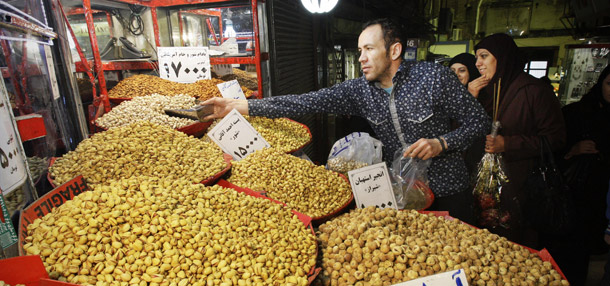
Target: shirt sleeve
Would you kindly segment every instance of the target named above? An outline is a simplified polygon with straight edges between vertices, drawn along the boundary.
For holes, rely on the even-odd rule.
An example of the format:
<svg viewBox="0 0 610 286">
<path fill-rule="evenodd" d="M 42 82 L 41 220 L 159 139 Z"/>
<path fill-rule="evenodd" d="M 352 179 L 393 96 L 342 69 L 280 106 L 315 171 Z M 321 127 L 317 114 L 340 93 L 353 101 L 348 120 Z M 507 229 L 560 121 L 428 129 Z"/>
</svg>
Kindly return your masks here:
<svg viewBox="0 0 610 286">
<path fill-rule="evenodd" d="M 442 110 L 446 111 L 450 119 L 456 120 L 460 127 L 444 135 L 449 150 L 458 150 L 463 151 L 467 149 L 477 137 L 479 138 L 489 133 L 491 129 L 491 120 L 480 103 L 475 99 L 459 81 L 452 71 L 447 68 L 443 67 L 440 76 L 441 85 L 440 101 Z"/>
<path fill-rule="evenodd" d="M 312 113 L 326 113 L 360 115 L 356 100 L 353 99 L 359 94 L 356 90 L 361 90 L 365 88 L 359 79 L 354 79 L 309 93 L 278 96 L 261 99 L 252 99 L 248 100 L 248 114 L 254 116 L 263 116 L 271 118 L 299 116 Z"/>
</svg>

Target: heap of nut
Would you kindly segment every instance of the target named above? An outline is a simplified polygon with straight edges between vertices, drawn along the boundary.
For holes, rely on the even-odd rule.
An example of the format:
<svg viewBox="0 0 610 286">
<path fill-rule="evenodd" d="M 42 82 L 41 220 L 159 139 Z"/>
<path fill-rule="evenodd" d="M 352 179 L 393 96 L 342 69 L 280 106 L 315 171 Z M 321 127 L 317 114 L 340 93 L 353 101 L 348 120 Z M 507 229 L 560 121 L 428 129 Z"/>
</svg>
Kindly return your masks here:
<svg viewBox="0 0 610 286">
<path fill-rule="evenodd" d="M 11 286 L 11 285 L 4 282 L 5 281 L 0 280 L 0 286 Z M 16 286 L 25 286 L 25 284 L 15 284 L 17 285 L 13 285 Z"/>
<path fill-rule="evenodd" d="M 303 147 L 311 141 L 311 135 L 303 125 L 299 123 L 286 118 L 270 118 L 244 115 L 244 117 L 267 142 L 274 148 L 287 152 L 294 151 Z M 213 129 L 220 120 L 216 120 L 208 129 L 209 130 Z M 203 140 L 210 140 L 206 136 Z"/>
<path fill-rule="evenodd" d="M 82 141 L 75 150 L 69 152 L 57 160 L 48 170 L 57 185 L 64 183 L 79 175 L 83 175 L 87 182 L 94 184 L 105 182 L 112 179 L 128 178 L 134 175 L 151 175 L 171 179 L 184 179 L 194 182 L 200 182 L 213 176 L 227 167 L 222 151 L 216 144 L 203 141 L 175 130 L 169 127 L 144 121 L 140 121 L 132 124 L 114 128 L 95 134 L 91 137 Z"/>
<path fill-rule="evenodd" d="M 327 165 L 328 169 L 346 175 L 349 171 L 365 167 L 369 165 L 368 163 L 342 157 L 338 156 L 327 160 Z"/>
<path fill-rule="evenodd" d="M 257 90 L 258 88 L 258 82 L 256 76 L 253 76 L 246 72 L 236 68 L 233 68 L 233 73 L 222 76 L 221 79 L 225 81 L 228 81 L 236 79 L 239 83 L 242 86 L 247 88 L 251 90 Z"/>
<path fill-rule="evenodd" d="M 37 156 L 27 157 L 28 168 L 34 180 L 38 180 L 47 170 L 47 165 L 48 163 L 46 158 L 42 158 Z M 5 202 L 9 215 L 12 215 L 21 205 L 23 203 L 25 198 L 23 189 L 20 187 L 6 195 L 4 197 Z"/>
<path fill-rule="evenodd" d="M 327 170 L 322 166 L 317 166 L 309 161 L 285 153 L 274 148 L 266 148 L 250 154 L 245 158 L 233 164 L 231 174 L 228 181 L 236 185 L 261 192 L 266 192 L 267 196 L 287 204 L 291 208 L 308 215 L 315 219 L 332 213 L 348 203 L 351 198 L 351 188 L 347 180 L 341 177 L 336 173 Z"/>
<path fill-rule="evenodd" d="M 132 76 L 121 81 L 107 93 L 110 98 L 134 98 L 140 96 L 145 96 L 153 94 L 159 94 L 169 96 L 184 94 L 204 100 L 214 97 L 222 97 L 221 93 L 216 85 L 225 81 L 219 79 L 201 80 L 191 84 L 175 82 L 151 75 L 140 74 Z M 252 91 L 241 87 L 247 97 L 252 94 Z"/>
<path fill-rule="evenodd" d="M 536 255 L 519 245 L 510 242 L 505 238 L 491 233 L 485 229 L 477 229 L 462 223 L 458 220 L 450 220 L 432 215 L 421 214 L 416 211 L 400 211 L 368 207 L 354 210 L 320 226 L 318 236 L 323 252 L 323 271 L 320 277 L 324 285 L 388 285 L 451 270 L 464 269 L 470 285 L 569 285 L 553 267 L 550 262 L 544 262 Z"/>
<path fill-rule="evenodd" d="M 28 225 L 24 248 L 28 255 L 40 255 L 51 278 L 84 285 L 194 285 L 307 285 L 307 275 L 315 264 L 317 249 L 315 235 L 287 208 L 269 200 L 250 196 L 217 186 L 207 187 L 184 180 L 135 177 L 96 186 L 92 191 L 84 192 Z"/>
<path fill-rule="evenodd" d="M 164 109 L 188 109 L 198 104 L 197 100 L 191 96 L 183 95 L 168 96 L 156 94 L 137 97 L 131 100 L 122 102 L 107 113 L 100 117 L 95 121 L 97 125 L 106 129 L 130 124 L 137 121 L 143 120 L 158 124 L 162 124 L 167 125 L 174 129 L 179 128 L 197 123 L 198 122 L 190 119 L 174 117 L 165 114 Z"/>
</svg>

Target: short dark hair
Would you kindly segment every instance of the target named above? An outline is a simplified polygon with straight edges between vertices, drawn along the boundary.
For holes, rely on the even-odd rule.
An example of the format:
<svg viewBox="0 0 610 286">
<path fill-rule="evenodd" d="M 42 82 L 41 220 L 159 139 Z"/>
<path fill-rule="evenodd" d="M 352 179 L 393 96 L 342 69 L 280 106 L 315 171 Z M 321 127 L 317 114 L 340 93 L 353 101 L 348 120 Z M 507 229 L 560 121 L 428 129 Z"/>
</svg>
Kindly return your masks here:
<svg viewBox="0 0 610 286">
<path fill-rule="evenodd" d="M 385 47 L 388 52 L 391 45 L 397 42 L 401 42 L 402 48 L 400 58 L 403 58 L 405 52 L 406 44 L 405 46 L 406 40 L 404 36 L 404 30 L 402 26 L 397 21 L 387 18 L 381 18 L 377 19 L 371 20 L 364 23 L 362 30 L 364 30 L 369 27 L 375 25 L 380 24 L 384 38 Z"/>
</svg>

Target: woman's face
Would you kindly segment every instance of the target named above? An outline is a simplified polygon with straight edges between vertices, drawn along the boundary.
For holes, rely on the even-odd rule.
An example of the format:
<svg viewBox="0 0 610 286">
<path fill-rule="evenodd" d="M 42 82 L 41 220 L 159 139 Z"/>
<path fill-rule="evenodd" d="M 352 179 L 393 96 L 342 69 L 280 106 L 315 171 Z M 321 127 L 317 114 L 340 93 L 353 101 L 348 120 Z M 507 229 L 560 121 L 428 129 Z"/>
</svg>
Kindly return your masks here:
<svg viewBox="0 0 610 286">
<path fill-rule="evenodd" d="M 495 57 L 487 50 L 483 48 L 476 50 L 476 62 L 475 66 L 477 67 L 481 74 L 485 78 L 489 80 L 493 77 L 496 72 L 497 65 L 497 61 Z"/>
<path fill-rule="evenodd" d="M 459 80 L 464 86 L 468 84 L 469 78 L 469 74 L 468 70 L 466 66 L 460 63 L 455 63 L 450 67 L 453 72 L 455 72 L 458 77 Z"/>
<path fill-rule="evenodd" d="M 606 76 L 602 83 L 602 94 L 603 98 L 606 102 L 610 103 L 610 74 Z"/>
</svg>

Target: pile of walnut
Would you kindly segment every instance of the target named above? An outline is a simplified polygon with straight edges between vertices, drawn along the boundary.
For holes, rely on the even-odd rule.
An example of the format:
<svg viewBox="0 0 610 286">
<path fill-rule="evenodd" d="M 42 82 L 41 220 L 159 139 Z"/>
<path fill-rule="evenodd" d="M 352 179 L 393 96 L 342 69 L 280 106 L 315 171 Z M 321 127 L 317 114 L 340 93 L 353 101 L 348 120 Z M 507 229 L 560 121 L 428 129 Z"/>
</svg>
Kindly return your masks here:
<svg viewBox="0 0 610 286">
<path fill-rule="evenodd" d="M 197 104 L 196 99 L 187 95 L 182 95 L 168 96 L 156 94 L 137 97 L 131 100 L 122 102 L 109 112 L 98 118 L 95 122 L 97 125 L 106 129 L 127 125 L 140 120 L 148 121 L 153 123 L 167 125 L 174 129 L 184 127 L 199 122 L 194 120 L 169 116 L 163 111 L 166 109 L 187 109 L 191 108 Z"/>
<path fill-rule="evenodd" d="M 84 192 L 28 225 L 24 248 L 28 255 L 40 255 L 51 278 L 83 285 L 172 285 L 180 286 L 223 285 L 307 285 L 307 275 L 315 264 L 316 254 L 316 240 L 314 234 L 286 207 L 266 199 L 257 198 L 217 186 L 208 187 L 188 181 L 138 177 L 112 182 L 108 185 L 96 186 L 92 191 Z"/>
<path fill-rule="evenodd" d="M 214 97 L 222 97 L 217 85 L 225 81 L 219 79 L 201 80 L 194 83 L 179 83 L 164 79 L 157 76 L 147 75 L 142 74 L 132 76 L 121 81 L 113 88 L 108 93 L 109 98 L 132 98 L 140 96 L 145 96 L 153 94 L 159 94 L 169 96 L 184 94 L 197 98 L 201 100 L 205 100 Z M 243 92 L 247 97 L 251 95 L 252 91 L 242 87 Z"/>
<path fill-rule="evenodd" d="M 135 175 L 145 175 L 161 177 L 169 179 L 184 179 L 193 182 L 200 182 L 213 176 L 227 167 L 222 150 L 214 143 L 206 142 L 173 129 L 167 126 L 159 125 L 144 121 L 140 121 L 132 124 L 114 128 L 95 134 L 91 137 L 82 141 L 75 150 L 69 152 L 56 160 L 49 170 L 55 184 L 62 184 L 81 174 L 91 184 L 103 183 L 113 179 L 128 178 Z"/>
<path fill-rule="evenodd" d="M 287 204 L 291 208 L 308 215 L 315 219 L 328 215 L 336 211 L 349 202 L 352 194 L 350 184 L 334 172 L 326 170 L 324 166 L 317 166 L 309 161 L 282 152 L 274 148 L 267 148 L 250 154 L 245 158 L 233 164 L 230 177 L 228 181 L 236 185 L 258 191 L 265 191 L 267 196 Z"/>
<path fill-rule="evenodd" d="M 286 118 L 270 118 L 244 115 L 244 117 L 255 129 L 272 147 L 285 152 L 291 152 L 302 148 L 311 141 L 311 135 L 305 127 L 299 123 Z M 213 129 L 220 120 L 216 120 L 208 129 L 209 130 Z M 205 136 L 204 140 L 209 140 L 209 137 Z"/>
<path fill-rule="evenodd" d="M 543 262 L 536 254 L 532 254 L 526 249 L 484 229 L 476 229 L 456 220 L 448 220 L 443 217 L 421 214 L 415 211 L 397 211 L 393 209 L 379 209 L 372 207 L 354 210 L 320 226 L 318 236 L 323 252 L 323 270 L 320 277 L 324 285 L 389 285 L 451 270 L 464 269 L 470 285 L 569 285 L 552 266 L 551 262 Z"/>
</svg>

